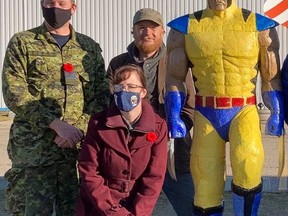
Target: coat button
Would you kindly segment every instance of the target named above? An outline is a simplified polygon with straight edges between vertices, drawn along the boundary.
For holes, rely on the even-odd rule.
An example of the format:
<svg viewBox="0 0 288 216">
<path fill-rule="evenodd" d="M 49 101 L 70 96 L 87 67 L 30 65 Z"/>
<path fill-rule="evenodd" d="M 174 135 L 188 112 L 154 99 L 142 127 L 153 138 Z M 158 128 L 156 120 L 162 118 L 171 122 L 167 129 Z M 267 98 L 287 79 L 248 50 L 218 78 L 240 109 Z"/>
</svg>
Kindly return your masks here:
<svg viewBox="0 0 288 216">
<path fill-rule="evenodd" d="M 123 169 L 122 174 L 126 175 L 130 174 L 130 170 L 124 170 Z"/>
</svg>

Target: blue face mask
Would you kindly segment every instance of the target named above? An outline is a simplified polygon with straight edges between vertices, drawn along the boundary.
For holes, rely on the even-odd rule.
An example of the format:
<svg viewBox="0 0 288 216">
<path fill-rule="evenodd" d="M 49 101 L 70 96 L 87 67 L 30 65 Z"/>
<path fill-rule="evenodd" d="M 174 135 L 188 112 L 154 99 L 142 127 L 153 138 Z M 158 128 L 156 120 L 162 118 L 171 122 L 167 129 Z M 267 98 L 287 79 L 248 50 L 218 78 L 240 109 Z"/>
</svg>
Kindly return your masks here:
<svg viewBox="0 0 288 216">
<path fill-rule="evenodd" d="M 120 111 L 123 111 L 128 112 L 134 109 L 140 102 L 140 93 L 134 92 L 121 91 L 119 92 L 115 92 L 114 94 L 114 98 L 116 105 Z"/>
</svg>

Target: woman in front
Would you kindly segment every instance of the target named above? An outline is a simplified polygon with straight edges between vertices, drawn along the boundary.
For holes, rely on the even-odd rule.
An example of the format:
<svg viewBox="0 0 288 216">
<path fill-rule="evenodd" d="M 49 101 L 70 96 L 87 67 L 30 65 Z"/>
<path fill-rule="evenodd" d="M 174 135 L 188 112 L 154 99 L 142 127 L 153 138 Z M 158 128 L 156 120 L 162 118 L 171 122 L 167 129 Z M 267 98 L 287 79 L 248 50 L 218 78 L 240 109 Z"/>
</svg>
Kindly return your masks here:
<svg viewBox="0 0 288 216">
<path fill-rule="evenodd" d="M 133 65 L 127 65 L 118 69 L 113 77 L 112 86 L 115 103 L 112 103 L 109 109 L 103 111 L 92 116 L 89 123 L 88 130 L 81 152 L 80 157 L 79 168 L 81 180 L 81 185 L 80 194 L 77 211 L 77 216 L 104 216 L 108 215 L 119 216 L 151 216 L 160 193 L 164 179 L 166 169 L 167 157 L 167 129 L 166 122 L 154 113 L 153 109 L 150 104 L 146 101 L 145 97 L 147 93 L 144 73 L 140 67 Z"/>
</svg>

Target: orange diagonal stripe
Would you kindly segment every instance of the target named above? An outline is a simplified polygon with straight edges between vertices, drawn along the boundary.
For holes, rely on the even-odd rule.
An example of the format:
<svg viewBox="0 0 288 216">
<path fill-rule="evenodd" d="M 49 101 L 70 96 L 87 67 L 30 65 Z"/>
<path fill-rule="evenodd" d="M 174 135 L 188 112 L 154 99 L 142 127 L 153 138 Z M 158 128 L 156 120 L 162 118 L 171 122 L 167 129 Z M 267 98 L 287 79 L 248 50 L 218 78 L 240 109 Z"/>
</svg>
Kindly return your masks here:
<svg viewBox="0 0 288 216">
<path fill-rule="evenodd" d="M 265 13 L 268 17 L 273 18 L 277 16 L 283 12 L 287 9 L 288 9 L 288 0 L 283 0 L 283 1 L 271 9 L 265 12 Z"/>
<path fill-rule="evenodd" d="M 281 24 L 284 25 L 282 26 L 288 27 L 288 21 L 285 22 Z"/>
</svg>

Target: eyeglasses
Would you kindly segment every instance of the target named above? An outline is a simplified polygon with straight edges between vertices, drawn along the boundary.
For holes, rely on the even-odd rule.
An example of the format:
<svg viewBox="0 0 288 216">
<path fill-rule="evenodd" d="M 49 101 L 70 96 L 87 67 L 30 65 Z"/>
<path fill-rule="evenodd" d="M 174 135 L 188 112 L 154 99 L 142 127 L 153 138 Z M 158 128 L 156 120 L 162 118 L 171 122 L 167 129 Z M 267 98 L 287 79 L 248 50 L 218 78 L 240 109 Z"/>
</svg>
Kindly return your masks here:
<svg viewBox="0 0 288 216">
<path fill-rule="evenodd" d="M 113 86 L 113 91 L 115 92 L 119 92 L 124 90 L 129 92 L 133 92 L 135 89 L 139 88 L 143 88 L 142 86 L 134 84 L 116 84 L 114 85 Z"/>
</svg>

